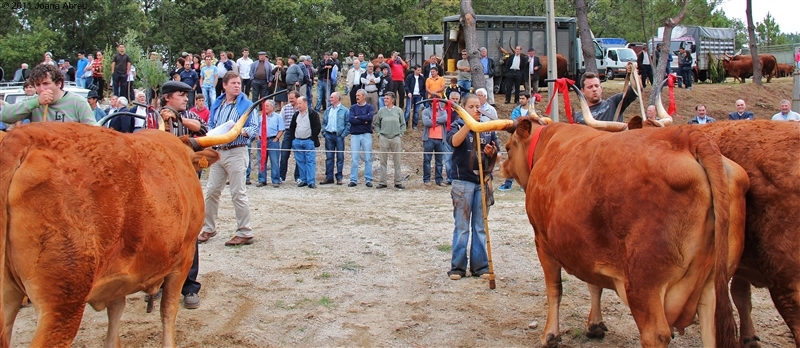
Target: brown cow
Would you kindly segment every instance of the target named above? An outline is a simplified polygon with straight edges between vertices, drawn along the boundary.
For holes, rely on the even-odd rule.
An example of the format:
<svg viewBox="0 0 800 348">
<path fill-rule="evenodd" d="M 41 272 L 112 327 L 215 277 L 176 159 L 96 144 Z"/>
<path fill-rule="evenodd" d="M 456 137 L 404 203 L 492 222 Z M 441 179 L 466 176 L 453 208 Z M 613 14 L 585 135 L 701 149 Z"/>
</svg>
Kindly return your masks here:
<svg viewBox="0 0 800 348">
<path fill-rule="evenodd" d="M 557 54 L 556 58 L 557 60 L 557 72 L 558 78 L 562 78 L 567 76 L 568 63 L 566 58 L 562 54 Z M 548 70 L 547 68 L 548 64 L 548 60 L 547 56 L 540 56 L 539 58 L 542 66 L 539 70 L 539 81 L 545 81 L 548 77 Z"/>
<path fill-rule="evenodd" d="M 640 331 L 642 347 L 666 346 L 671 338 L 671 327 L 686 328 L 698 314 L 704 345 L 728 347 L 735 345 L 735 325 L 728 293 L 728 281 L 738 262 L 743 242 L 744 194 L 748 186 L 747 174 L 733 162 L 725 161 L 714 144 L 700 131 L 689 128 L 670 127 L 618 133 L 609 133 L 578 125 L 556 124 L 543 127 L 533 118 L 524 117 L 519 119 L 507 144 L 508 160 L 501 165 L 504 176 L 513 178 L 525 187 L 528 218 L 534 228 L 537 253 L 545 273 L 549 316 L 540 340 L 543 346 L 557 346 L 559 305 L 561 294 L 561 267 L 582 280 L 599 287 L 614 289 L 629 307 Z M 473 130 L 510 129 L 509 120 L 467 125 Z M 584 115 L 591 115 L 584 101 Z M 532 157 L 526 156 L 532 146 Z M 617 168 L 629 168 L 622 173 Z"/>
<path fill-rule="evenodd" d="M 777 77 L 786 77 L 790 76 L 794 73 L 795 69 L 795 65 L 791 64 L 787 64 L 779 63 L 777 65 L 777 74 L 776 72 Z"/>
<path fill-rule="evenodd" d="M 175 346 L 175 323 L 182 287 L 192 263 L 198 234 L 203 222 L 204 206 L 202 189 L 195 171 L 218 160 L 219 154 L 214 150 L 202 148 L 230 141 L 241 132 L 241 121 L 227 135 L 183 140 L 163 131 L 147 130 L 134 134 L 123 134 L 104 128 L 73 123 L 49 122 L 19 126 L 4 136 L 0 145 L 0 229 L 0 260 L 3 273 L 0 305 L 3 311 L 0 346 L 9 347 L 14 321 L 24 295 L 30 298 L 36 309 L 38 324 L 30 345 L 36 347 L 68 347 L 78 332 L 86 303 L 96 310 L 107 309 L 109 321 L 106 346 L 120 346 L 119 326 L 127 295 L 141 291 L 153 294 L 163 285 L 161 308 L 163 346 Z"/>
<path fill-rule="evenodd" d="M 735 80 L 739 79 L 741 83 L 745 83 L 745 79 L 751 77 L 753 74 L 753 66 L 752 57 L 748 55 L 740 55 L 730 56 L 726 55 L 723 59 L 723 68 L 725 69 L 727 76 L 734 77 Z M 775 72 L 777 64 L 776 58 L 770 54 L 758 54 L 762 69 L 762 75 L 766 77 L 766 82 L 770 82 Z"/>
</svg>

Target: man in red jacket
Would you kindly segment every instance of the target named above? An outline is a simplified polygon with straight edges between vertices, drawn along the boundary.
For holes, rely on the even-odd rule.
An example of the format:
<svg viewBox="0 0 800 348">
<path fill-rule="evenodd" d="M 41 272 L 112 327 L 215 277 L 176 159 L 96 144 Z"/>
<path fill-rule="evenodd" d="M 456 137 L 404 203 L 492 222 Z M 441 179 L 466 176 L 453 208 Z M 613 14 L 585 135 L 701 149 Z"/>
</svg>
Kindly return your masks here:
<svg viewBox="0 0 800 348">
<path fill-rule="evenodd" d="M 392 87 L 391 91 L 395 93 L 399 100 L 397 106 L 404 110 L 405 97 L 406 93 L 405 92 L 404 83 L 406 75 L 406 71 L 408 68 L 408 64 L 400 57 L 398 51 L 392 52 L 391 58 L 388 62 L 391 70 L 392 82 Z"/>
</svg>

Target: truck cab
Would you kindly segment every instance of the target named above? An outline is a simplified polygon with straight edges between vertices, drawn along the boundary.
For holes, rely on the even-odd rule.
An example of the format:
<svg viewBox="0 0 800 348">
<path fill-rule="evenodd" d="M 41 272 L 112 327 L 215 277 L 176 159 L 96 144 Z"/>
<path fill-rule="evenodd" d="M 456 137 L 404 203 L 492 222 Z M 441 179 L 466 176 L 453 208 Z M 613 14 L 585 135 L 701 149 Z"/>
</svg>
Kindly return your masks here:
<svg viewBox="0 0 800 348">
<path fill-rule="evenodd" d="M 603 54 L 602 59 L 598 58 L 597 61 L 597 65 L 598 71 L 604 71 L 607 79 L 613 79 L 617 76 L 624 76 L 627 71 L 627 66 L 628 62 L 636 62 L 637 58 L 636 54 L 632 49 L 624 47 L 611 47 L 609 48 L 603 48 Z"/>
</svg>

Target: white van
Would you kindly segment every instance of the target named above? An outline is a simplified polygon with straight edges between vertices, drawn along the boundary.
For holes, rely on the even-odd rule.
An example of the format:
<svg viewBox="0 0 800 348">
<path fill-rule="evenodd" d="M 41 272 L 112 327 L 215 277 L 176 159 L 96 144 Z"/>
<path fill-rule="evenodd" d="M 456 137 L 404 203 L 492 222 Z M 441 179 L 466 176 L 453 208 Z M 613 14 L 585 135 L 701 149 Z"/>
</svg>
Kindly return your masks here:
<svg viewBox="0 0 800 348">
<path fill-rule="evenodd" d="M 637 57 L 635 53 L 632 49 L 623 47 L 613 47 L 609 48 L 604 48 L 603 53 L 603 59 L 598 59 L 597 64 L 598 70 L 604 70 L 607 79 L 613 79 L 617 76 L 625 76 L 627 69 L 627 62 L 637 62 Z"/>
</svg>

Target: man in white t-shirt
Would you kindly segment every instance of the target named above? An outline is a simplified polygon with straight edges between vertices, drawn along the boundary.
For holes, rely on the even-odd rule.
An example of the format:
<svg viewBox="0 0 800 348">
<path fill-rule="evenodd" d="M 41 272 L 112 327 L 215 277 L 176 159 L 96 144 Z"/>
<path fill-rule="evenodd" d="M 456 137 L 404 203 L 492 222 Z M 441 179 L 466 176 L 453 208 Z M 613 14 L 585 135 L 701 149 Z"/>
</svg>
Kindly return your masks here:
<svg viewBox="0 0 800 348">
<path fill-rule="evenodd" d="M 236 62 L 239 66 L 239 73 L 242 80 L 243 91 L 246 97 L 250 98 L 250 92 L 252 85 L 252 77 L 250 74 L 250 69 L 254 61 L 249 57 L 249 52 L 248 48 L 244 48 L 242 52 L 242 56 Z"/>
</svg>

